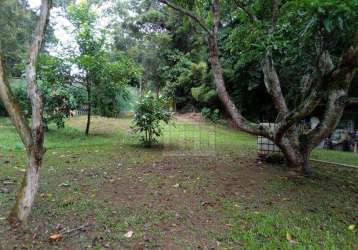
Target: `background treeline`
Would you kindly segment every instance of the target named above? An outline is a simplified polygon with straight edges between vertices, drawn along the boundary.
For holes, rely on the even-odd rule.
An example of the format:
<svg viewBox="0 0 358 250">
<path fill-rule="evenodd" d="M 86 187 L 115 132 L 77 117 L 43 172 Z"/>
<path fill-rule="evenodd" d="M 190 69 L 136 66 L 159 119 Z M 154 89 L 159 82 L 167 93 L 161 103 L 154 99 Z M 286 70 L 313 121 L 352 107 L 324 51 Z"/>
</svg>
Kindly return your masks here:
<svg viewBox="0 0 358 250">
<path fill-rule="evenodd" d="M 272 1 L 228 1 L 221 1 L 222 19 L 220 29 L 220 57 L 224 71 L 225 85 L 233 100 L 244 116 L 253 121 L 274 121 L 277 116 L 273 103 L 265 88 L 262 67 L 262 63 L 267 45 L 274 44 L 274 55 L 276 67 L 281 79 L 281 85 L 289 106 L 294 107 L 300 102 L 299 98 L 302 82 L 305 75 L 309 75 L 314 69 L 316 54 L 320 42 L 333 51 L 338 51 L 333 60 L 339 60 L 338 52 L 346 47 L 344 34 L 355 35 L 356 29 L 352 23 L 345 23 L 344 16 L 350 16 L 355 10 L 348 6 L 354 6 L 354 2 L 344 3 L 337 1 L 305 1 L 301 3 L 294 1 L 279 1 L 285 6 L 274 34 L 267 36 L 267 30 L 270 24 Z M 173 98 L 176 105 L 177 110 L 186 111 L 194 110 L 208 112 L 212 112 L 216 109 L 223 110 L 216 94 L 209 63 L 209 53 L 206 39 L 206 35 L 195 21 L 179 12 L 153 1 L 118 1 L 116 13 L 120 13 L 124 21 L 114 25 L 115 29 L 115 44 L 117 48 L 127 50 L 132 57 L 144 68 L 143 79 L 146 88 Z M 201 11 L 195 8 L 199 5 L 203 16 L 211 9 L 210 1 L 200 1 L 200 4 L 192 1 L 172 1 L 199 13 Z M 252 11 L 262 21 L 260 24 L 251 22 L 249 17 L 239 6 L 244 6 L 248 12 Z M 318 36 L 313 40 L 315 30 L 322 21 L 324 25 L 323 33 L 324 41 L 318 41 Z M 358 97 L 358 80 L 356 76 L 351 85 L 350 96 Z M 343 36 L 336 39 L 329 38 L 340 32 Z M 300 13 L 300 9 L 304 9 L 313 13 Z M 212 20 L 212 16 L 207 16 L 206 20 Z"/>
</svg>

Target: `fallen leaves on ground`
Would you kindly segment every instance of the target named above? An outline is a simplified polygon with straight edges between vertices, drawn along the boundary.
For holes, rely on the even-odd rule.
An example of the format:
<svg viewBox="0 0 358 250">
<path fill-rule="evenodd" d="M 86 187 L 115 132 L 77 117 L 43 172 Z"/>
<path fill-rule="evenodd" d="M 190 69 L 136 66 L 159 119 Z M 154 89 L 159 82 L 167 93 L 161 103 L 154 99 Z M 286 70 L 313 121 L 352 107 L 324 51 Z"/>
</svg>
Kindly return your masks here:
<svg viewBox="0 0 358 250">
<path fill-rule="evenodd" d="M 132 231 L 128 231 L 125 235 L 124 233 L 124 237 L 129 238 L 131 238 L 133 236 L 134 232 Z"/>
<path fill-rule="evenodd" d="M 286 234 L 286 238 L 289 242 L 293 244 L 297 243 L 297 240 L 296 242 L 295 238 L 291 233 L 287 232 Z"/>
<path fill-rule="evenodd" d="M 61 239 L 61 235 L 59 234 L 54 234 L 50 236 L 50 240 L 53 241 L 59 241 Z"/>
</svg>

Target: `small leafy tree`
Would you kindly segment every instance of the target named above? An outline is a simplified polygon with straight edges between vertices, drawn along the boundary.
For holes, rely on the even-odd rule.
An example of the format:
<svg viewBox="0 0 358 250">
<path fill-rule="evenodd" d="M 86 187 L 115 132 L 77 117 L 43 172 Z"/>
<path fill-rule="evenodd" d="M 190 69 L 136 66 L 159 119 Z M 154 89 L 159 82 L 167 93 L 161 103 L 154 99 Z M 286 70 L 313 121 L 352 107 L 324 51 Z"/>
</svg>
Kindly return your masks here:
<svg viewBox="0 0 358 250">
<path fill-rule="evenodd" d="M 92 112 L 96 112 L 98 114 L 106 116 L 113 116 L 119 112 L 119 99 L 127 97 L 126 85 L 139 80 L 141 72 L 140 67 L 123 52 L 119 53 L 108 52 L 106 46 L 105 31 L 101 30 L 98 26 L 99 17 L 95 10 L 99 6 L 92 1 L 82 1 L 70 5 L 67 9 L 69 20 L 75 28 L 74 33 L 74 37 L 78 46 L 78 51 L 72 51 L 72 63 L 79 69 L 77 73 L 72 76 L 78 84 L 82 85 L 86 89 L 87 95 L 87 99 L 86 103 L 87 109 L 87 122 L 85 135 L 89 135 Z"/>
<path fill-rule="evenodd" d="M 162 134 L 162 123 L 168 123 L 172 117 L 172 113 L 168 111 L 167 106 L 167 102 L 165 98 L 160 96 L 158 97 L 153 96 L 151 92 L 149 92 L 143 96 L 137 105 L 135 109 L 135 113 L 133 123 L 133 127 L 134 132 L 141 135 L 142 144 L 146 147 L 150 147 L 157 141 L 157 137 L 160 137 Z"/>
</svg>

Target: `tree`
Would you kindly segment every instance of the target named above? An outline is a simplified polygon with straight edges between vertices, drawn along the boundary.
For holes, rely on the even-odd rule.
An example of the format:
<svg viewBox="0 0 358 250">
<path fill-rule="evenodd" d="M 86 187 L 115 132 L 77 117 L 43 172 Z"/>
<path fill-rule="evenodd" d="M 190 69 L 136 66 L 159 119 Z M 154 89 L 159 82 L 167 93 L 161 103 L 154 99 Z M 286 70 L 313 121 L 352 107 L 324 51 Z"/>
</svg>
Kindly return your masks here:
<svg viewBox="0 0 358 250">
<path fill-rule="evenodd" d="M 157 141 L 157 137 L 160 137 L 162 134 L 162 123 L 168 123 L 172 117 L 171 113 L 167 110 L 166 105 L 166 100 L 162 96 L 156 97 L 150 92 L 149 92 L 143 96 L 135 108 L 133 123 L 133 128 L 134 132 L 140 134 L 142 142 L 145 147 L 152 147 L 153 143 Z"/>
<path fill-rule="evenodd" d="M 101 66 L 97 68 L 101 71 L 97 72 L 100 76 L 94 88 L 95 95 L 93 97 L 93 106 L 96 113 L 106 117 L 115 117 L 122 109 L 122 100 L 126 101 L 128 97 L 128 91 L 127 86 L 132 85 L 137 85 L 142 73 L 142 70 L 139 65 L 134 62 L 126 53 L 120 51 L 112 50 L 112 53 L 107 52 L 103 54 L 103 58 L 99 59 Z"/>
<path fill-rule="evenodd" d="M 95 6 L 85 0 L 77 4 L 73 4 L 68 7 L 68 15 L 70 22 L 75 26 L 75 37 L 78 47 L 79 52 L 73 52 L 72 63 L 77 66 L 78 71 L 73 77 L 75 83 L 80 84 L 85 87 L 87 94 L 87 106 L 88 112 L 87 116 L 86 135 L 89 134 L 92 112 L 97 111 L 102 115 L 109 116 L 113 115 L 118 109 L 119 97 L 126 96 L 125 86 L 132 81 L 136 81 L 142 72 L 139 67 L 123 53 L 115 51 L 110 54 L 105 49 L 105 38 L 96 26 L 97 18 L 96 13 L 91 9 Z"/>
<path fill-rule="evenodd" d="M 36 77 L 36 68 L 38 55 L 42 45 L 48 22 L 52 1 L 50 0 L 42 0 L 41 4 L 40 15 L 37 22 L 32 42 L 28 51 L 28 55 L 26 67 L 26 79 L 28 87 L 28 95 L 30 99 L 32 108 L 32 118 L 31 127 L 27 122 L 22 113 L 17 102 L 14 98 L 9 85 L 2 57 L 0 57 L 0 96 L 9 115 L 26 149 L 28 158 L 26 172 L 24 176 L 20 190 L 17 195 L 15 204 L 9 216 L 9 220 L 11 224 L 26 223 L 28 217 L 31 211 L 39 185 L 39 171 L 42 165 L 42 162 L 45 151 L 43 144 L 44 140 L 43 111 L 43 104 Z"/>
<path fill-rule="evenodd" d="M 178 109 L 196 109 L 201 107 L 201 98 L 195 98 L 202 95 L 192 96 L 192 88 L 196 88 L 194 92 L 198 94 L 197 90 L 212 89 L 210 78 L 210 73 L 205 66 L 207 58 L 205 46 L 203 46 L 203 36 L 197 30 L 195 26 L 190 19 L 175 11 L 169 11 L 166 13 L 161 5 L 154 1 L 117 1 L 118 3 L 114 13 L 120 13 L 120 19 L 116 17 L 115 34 L 114 39 L 116 47 L 120 49 L 125 50 L 145 69 L 141 83 L 140 89 L 149 89 L 156 93 L 165 95 L 170 98 Z"/>
<path fill-rule="evenodd" d="M 70 22 L 75 26 L 75 38 L 79 48 L 79 55 L 74 57 L 74 63 L 78 66 L 81 71 L 77 78 L 78 82 L 84 86 L 87 92 L 87 122 L 85 134 L 89 136 L 92 108 L 92 91 L 98 65 L 100 66 L 97 60 L 101 51 L 103 44 L 103 39 L 96 37 L 94 28 L 96 20 L 96 14 L 91 9 L 91 5 L 86 1 L 82 1 L 77 4 L 73 4 L 68 7 L 68 15 Z"/>
<path fill-rule="evenodd" d="M 158 0 L 168 6 L 188 16 L 198 24 L 206 33 L 212 70 L 219 97 L 230 115 L 240 129 L 251 134 L 263 136 L 275 142 L 282 151 L 289 166 L 310 174 L 308 161 L 311 151 L 326 137 L 330 134 L 337 125 L 341 117 L 348 98 L 348 93 L 357 65 L 357 32 L 356 25 L 358 16 L 356 10 L 358 5 L 356 1 L 341 2 L 334 0 L 300 1 L 287 1 L 283 2 L 275 0 L 266 2 L 248 1 L 226 1 L 212 0 L 208 6 L 206 2 L 199 1 L 195 2 Z M 252 28 L 258 29 L 264 39 L 263 48 L 265 52 L 262 61 L 262 68 L 266 88 L 278 113 L 276 121 L 276 126 L 272 129 L 260 124 L 248 121 L 240 112 L 226 89 L 219 51 L 220 29 L 223 25 L 220 20 L 223 8 L 226 3 L 239 9 L 241 16 L 245 15 L 250 24 L 256 24 Z M 314 69 L 310 75 L 301 79 L 303 87 L 299 87 L 302 94 L 301 102 L 289 106 L 283 94 L 280 79 L 274 63 L 273 52 L 277 44 L 273 43 L 276 33 L 276 29 L 282 29 L 278 33 L 283 44 L 287 43 L 283 36 L 284 25 L 288 24 L 296 31 L 301 30 L 306 40 L 311 39 L 319 44 L 317 51 L 309 52 L 313 53 L 315 59 L 309 67 Z M 319 123 L 315 128 L 307 130 L 300 129 L 303 120 L 311 115 L 318 105 L 325 105 L 325 111 Z M 337 55 L 337 44 L 339 43 L 337 60 L 332 59 L 332 54 Z M 281 16 L 285 19 L 281 24 L 277 24 Z M 262 10 L 259 16 L 254 12 L 258 9 Z M 268 15 L 267 9 L 271 10 L 272 15 Z M 297 84 L 291 87 L 295 88 L 301 85 Z M 203 11 L 210 8 L 210 13 Z M 336 45 L 331 47 L 332 41 Z M 198 12 L 205 15 L 203 18 Z M 249 27 L 246 21 L 245 28 Z M 340 32 L 338 37 L 335 32 Z"/>
</svg>

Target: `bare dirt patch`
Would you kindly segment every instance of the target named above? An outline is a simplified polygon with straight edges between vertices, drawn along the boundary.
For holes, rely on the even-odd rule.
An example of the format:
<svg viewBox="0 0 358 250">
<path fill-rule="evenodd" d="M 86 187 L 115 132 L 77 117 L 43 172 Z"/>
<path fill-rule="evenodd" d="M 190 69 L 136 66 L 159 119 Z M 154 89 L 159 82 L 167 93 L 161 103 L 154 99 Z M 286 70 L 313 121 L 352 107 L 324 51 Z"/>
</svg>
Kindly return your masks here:
<svg viewBox="0 0 358 250">
<path fill-rule="evenodd" d="M 186 158 L 181 159 L 173 158 L 166 158 L 161 161 L 143 165 L 132 166 L 130 171 L 124 167 L 111 176 L 119 181 L 105 183 L 98 191 L 97 198 L 105 200 L 111 200 L 114 206 L 120 206 L 124 204 L 133 211 L 138 211 L 138 208 L 144 207 L 149 208 L 152 213 L 168 213 L 168 218 L 155 222 L 150 229 L 146 230 L 146 223 L 154 223 L 149 221 L 143 222 L 143 239 L 138 239 L 139 245 L 145 246 L 148 238 L 155 239 L 155 245 L 162 249 L 181 249 L 185 246 L 201 249 L 218 249 L 218 244 L 213 236 L 225 232 L 228 226 L 229 222 L 222 213 L 221 208 L 225 199 L 236 199 L 240 197 L 247 199 L 258 195 L 275 171 L 265 169 L 258 165 L 248 164 L 248 160 L 230 160 L 214 161 L 207 159 Z"/>
<path fill-rule="evenodd" d="M 201 123 L 205 121 L 205 120 L 201 113 L 191 112 L 189 113 L 178 113 L 175 115 L 175 119 L 180 122 L 195 123 Z"/>
</svg>

